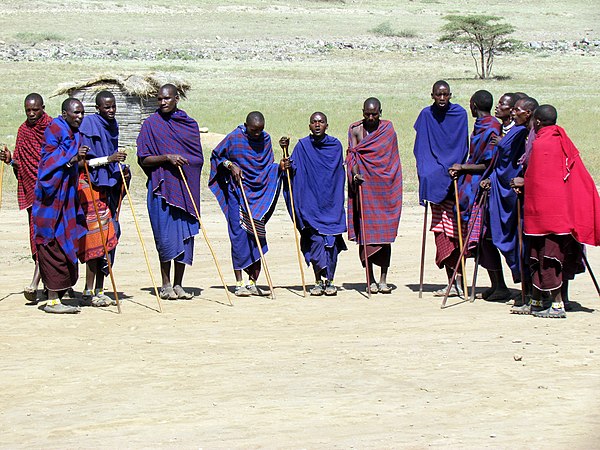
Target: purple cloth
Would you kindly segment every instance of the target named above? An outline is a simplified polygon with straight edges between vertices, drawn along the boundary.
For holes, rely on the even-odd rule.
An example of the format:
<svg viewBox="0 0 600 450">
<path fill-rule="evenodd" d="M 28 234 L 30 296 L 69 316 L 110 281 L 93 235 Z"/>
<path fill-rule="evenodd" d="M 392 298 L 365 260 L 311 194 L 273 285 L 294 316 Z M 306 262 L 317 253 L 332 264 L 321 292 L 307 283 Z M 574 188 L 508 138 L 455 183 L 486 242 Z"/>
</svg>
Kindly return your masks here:
<svg viewBox="0 0 600 450">
<path fill-rule="evenodd" d="M 186 158 L 189 164 L 182 167 L 196 206 L 200 211 L 200 178 L 204 160 L 201 145 L 198 124 L 182 110 L 177 110 L 170 114 L 164 116 L 157 111 L 146 119 L 143 124 L 137 140 L 137 155 L 139 160 L 149 156 L 158 156 L 168 154 L 177 154 Z M 152 167 L 142 167 L 149 179 L 149 186 L 152 186 L 153 193 L 164 198 L 171 205 L 181 209 L 197 219 L 196 213 L 178 168 L 169 163 Z"/>
<path fill-rule="evenodd" d="M 510 186 L 511 179 L 519 175 L 521 168 L 519 162 L 525 151 L 525 141 L 528 133 L 526 127 L 514 125 L 500 141 L 497 146 L 497 157 L 489 178 L 491 183 L 488 204 L 489 223 L 492 240 L 495 246 L 500 250 L 512 272 L 513 280 L 520 281 L 518 240 L 518 231 L 517 195 Z"/>
<path fill-rule="evenodd" d="M 81 133 L 81 144 L 89 147 L 90 149 L 87 153 L 87 159 L 91 159 L 103 157 L 107 157 L 118 151 L 118 146 L 119 128 L 116 120 L 108 121 L 98 114 L 85 116 L 79 129 Z M 91 181 L 94 186 L 111 188 L 121 183 L 121 176 L 117 162 L 106 165 L 89 168 Z"/>
<path fill-rule="evenodd" d="M 52 240 L 56 240 L 67 257 L 73 264 L 77 264 L 77 252 L 79 245 L 79 240 L 85 233 L 85 227 L 81 225 L 86 222 L 81 211 L 77 195 L 78 177 L 78 164 L 67 165 L 78 153 L 80 145 L 80 132 L 72 130 L 68 123 L 61 117 L 56 117 L 45 130 L 35 191 L 35 198 L 32 209 L 32 215 L 34 226 L 34 237 L 36 244 L 48 245 Z"/>
<path fill-rule="evenodd" d="M 414 148 L 419 184 L 419 199 L 422 205 L 425 201 L 440 204 L 447 198 L 452 186 L 452 180 L 448 172 L 449 167 L 456 163 L 464 163 L 468 150 L 468 123 L 466 111 L 459 105 L 451 103 L 446 110 L 441 110 L 434 105 L 424 108 L 418 117 L 414 125 L 416 133 Z"/>
<path fill-rule="evenodd" d="M 299 140 L 295 147 L 290 159 L 292 166 L 292 188 L 298 230 L 308 227 L 323 235 L 335 235 L 343 233 L 347 230 L 344 203 L 345 172 L 343 165 L 343 148 L 341 142 L 334 137 L 327 135 L 319 143 L 311 135 Z M 291 206 L 289 199 L 289 191 L 284 188 L 284 196 L 290 212 Z"/>
</svg>

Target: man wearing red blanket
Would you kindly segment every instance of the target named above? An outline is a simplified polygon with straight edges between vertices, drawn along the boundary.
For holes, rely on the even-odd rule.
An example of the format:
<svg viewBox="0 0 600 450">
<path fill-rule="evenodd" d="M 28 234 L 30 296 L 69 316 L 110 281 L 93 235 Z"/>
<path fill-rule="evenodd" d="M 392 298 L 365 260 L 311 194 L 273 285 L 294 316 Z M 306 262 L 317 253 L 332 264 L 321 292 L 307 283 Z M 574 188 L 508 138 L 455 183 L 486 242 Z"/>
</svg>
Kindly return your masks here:
<svg viewBox="0 0 600 450">
<path fill-rule="evenodd" d="M 562 128 L 556 125 L 557 111 L 552 105 L 541 105 L 534 112 L 533 125 L 537 134 L 533 146 L 524 180 L 524 233 L 530 237 L 530 263 L 534 290 L 531 312 L 534 316 L 548 318 L 566 318 L 564 303 L 567 299 L 568 280 L 573 279 L 575 274 L 582 271 L 583 244 L 600 246 L 600 200 L 594 181 L 583 164 L 579 152 Z M 542 291 L 549 292 L 552 299 L 552 306 L 544 310 L 540 305 Z"/>
</svg>

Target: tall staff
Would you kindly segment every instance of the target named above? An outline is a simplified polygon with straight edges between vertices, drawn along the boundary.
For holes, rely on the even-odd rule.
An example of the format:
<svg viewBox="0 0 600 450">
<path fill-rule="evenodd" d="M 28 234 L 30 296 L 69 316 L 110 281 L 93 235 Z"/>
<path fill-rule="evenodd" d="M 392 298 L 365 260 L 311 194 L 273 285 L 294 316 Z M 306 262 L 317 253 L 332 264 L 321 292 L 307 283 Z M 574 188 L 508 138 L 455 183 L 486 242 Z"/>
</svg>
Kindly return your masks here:
<svg viewBox="0 0 600 450">
<path fill-rule="evenodd" d="M 519 268 L 521 280 L 521 296 L 522 304 L 525 305 L 526 303 L 525 280 L 524 277 L 524 269 L 523 240 L 523 228 L 521 220 L 521 200 L 519 195 L 517 195 L 517 217 L 518 239 L 519 261 Z"/>
<path fill-rule="evenodd" d="M 462 274 L 464 299 L 468 298 L 468 284 L 466 278 L 465 261 L 463 249 L 463 242 L 461 220 L 461 215 L 459 199 L 458 186 L 457 178 L 453 179 L 454 184 L 456 211 L 459 245 L 459 249 L 461 256 L 460 258 Z"/>
<path fill-rule="evenodd" d="M 186 178 L 181 166 L 177 166 L 179 170 L 187 190 L 189 196 L 191 201 L 202 232 L 205 240 L 208 246 L 214 261 L 220 278 L 226 293 L 229 302 L 232 307 L 233 305 L 229 290 L 224 279 L 222 272 L 215 253 L 209 240 L 206 232 L 197 206 L 190 189 Z"/>
<path fill-rule="evenodd" d="M 285 171 L 287 176 L 291 207 L 294 231 L 294 234 L 298 260 L 301 276 L 303 292 L 303 296 L 306 297 L 307 293 L 306 288 L 305 276 L 303 266 L 303 259 L 301 253 L 296 220 L 294 199 L 293 195 L 290 171 L 290 169 L 286 167 Z M 284 158 L 289 159 L 289 136 L 286 142 L 283 146 L 282 144 L 283 154 Z"/>
<path fill-rule="evenodd" d="M 240 188 L 247 212 L 251 223 L 253 232 L 263 266 L 264 266 L 265 273 L 269 286 L 271 294 L 271 299 L 275 299 L 275 295 L 273 286 L 267 264 L 266 259 L 264 255 L 258 234 L 247 198 L 243 185 L 243 181 L 240 177 L 239 182 Z"/>
<path fill-rule="evenodd" d="M 364 212 L 362 200 L 362 187 L 359 183 L 358 188 L 358 202 L 360 218 L 360 228 L 361 240 L 363 245 L 363 249 L 365 261 L 366 276 L 367 284 L 367 289 L 368 297 L 371 298 L 371 289 L 370 274 L 367 249 L 366 236 L 364 217 Z"/>
<path fill-rule="evenodd" d="M 426 247 L 427 229 L 428 207 L 428 203 L 429 202 L 425 201 L 425 206 L 423 222 L 422 246 L 421 249 L 420 273 L 419 292 L 419 298 L 422 298 L 423 287 L 424 275 L 425 251 Z"/>
<path fill-rule="evenodd" d="M 1 161 L 0 162 L 0 209 L 2 205 L 3 181 L 3 177 L 5 168 L 5 164 L 3 160 Z M 6 144 L 4 144 L 4 152 L 8 151 L 8 148 Z"/>
<path fill-rule="evenodd" d="M 95 198 L 89 170 L 88 165 L 86 160 L 83 160 L 84 167 L 90 188 L 90 194 L 92 201 L 99 228 L 102 243 L 109 273 L 117 306 L 118 313 L 121 314 L 121 307 L 119 299 L 111 263 L 103 228 Z"/>
<path fill-rule="evenodd" d="M 120 171 L 124 189 L 125 191 L 132 214 L 136 228 L 147 266 L 148 272 L 150 275 L 155 294 L 158 304 L 159 312 L 163 312 L 159 293 L 157 285 L 152 271 L 147 252 L 146 247 L 144 242 L 139 224 L 136 216 L 133 204 L 129 190 L 126 183 L 122 167 L 120 163 L 118 165 Z"/>
</svg>

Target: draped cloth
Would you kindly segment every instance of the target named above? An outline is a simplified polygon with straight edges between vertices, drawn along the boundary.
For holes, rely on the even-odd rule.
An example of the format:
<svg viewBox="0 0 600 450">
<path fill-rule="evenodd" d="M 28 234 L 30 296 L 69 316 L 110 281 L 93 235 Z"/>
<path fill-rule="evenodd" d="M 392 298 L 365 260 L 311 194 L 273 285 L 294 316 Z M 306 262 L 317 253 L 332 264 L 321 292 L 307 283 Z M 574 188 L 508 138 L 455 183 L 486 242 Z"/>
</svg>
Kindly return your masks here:
<svg viewBox="0 0 600 450">
<path fill-rule="evenodd" d="M 265 226 L 272 214 L 280 191 L 280 181 L 278 165 L 275 161 L 269 134 L 263 131 L 258 140 L 249 139 L 245 125 L 240 125 L 225 137 L 212 152 L 209 187 L 215 196 L 227 220 L 230 240 L 233 266 L 236 270 L 245 269 L 260 259 L 260 254 L 254 238 L 253 231 L 240 189 L 233 179 L 229 170 L 223 167 L 223 162 L 228 160 L 240 167 L 243 174 L 242 183 L 259 237 L 263 253 L 268 251 Z"/>
<path fill-rule="evenodd" d="M 312 264 L 317 273 L 324 271 L 327 279 L 333 280 L 339 252 L 347 249 L 341 234 L 347 230 L 344 206 L 344 194 L 345 176 L 342 144 L 334 137 L 327 135 L 319 142 L 311 135 L 299 140 L 290 158 L 292 175 L 292 191 L 294 198 L 296 225 L 301 234 L 301 248 L 307 264 Z M 291 204 L 286 178 L 283 193 L 291 216 Z"/>
<path fill-rule="evenodd" d="M 94 259 L 101 258 L 105 261 L 102 268 L 107 275 L 107 265 L 96 212 L 92 200 L 96 203 L 102 226 L 104 237 L 111 259 L 111 263 L 114 263 L 114 253 L 120 234 L 120 227 L 115 219 L 118 206 L 120 202 L 122 177 L 119 168 L 118 163 L 114 162 L 103 166 L 89 167 L 91 185 L 85 173 L 80 174 L 79 187 L 79 197 L 83 212 L 86 217 L 87 235 L 80 241 L 79 258 L 83 263 Z M 119 128 L 116 120 L 108 121 L 98 114 L 85 116 L 79 129 L 82 139 L 82 145 L 88 146 L 87 158 L 91 159 L 110 156 L 118 151 Z"/>
<path fill-rule="evenodd" d="M 77 156 L 80 143 L 80 133 L 73 130 L 61 116 L 52 121 L 45 131 L 35 192 L 35 198 L 32 209 L 35 241 L 39 251 L 43 247 L 44 256 L 38 254 L 43 282 L 52 290 L 65 289 L 69 287 L 68 282 L 75 283 L 77 272 L 77 253 L 79 241 L 86 231 L 81 224 L 85 221 L 80 212 L 77 194 L 78 176 L 77 164 L 70 164 L 70 160 Z M 60 264 L 64 273 L 70 273 L 63 282 L 55 282 L 52 273 L 44 269 Z M 55 256 L 56 260 L 50 265 L 48 261 Z"/>
<path fill-rule="evenodd" d="M 521 170 L 520 160 L 525 151 L 525 142 L 528 134 L 526 126 L 514 125 L 500 141 L 497 146 L 497 155 L 489 177 L 490 183 L 490 189 L 488 199 L 488 223 L 493 244 L 503 255 L 510 269 L 515 282 L 520 282 L 520 263 L 518 243 L 518 213 L 517 209 L 518 203 L 517 195 L 510 185 L 510 181 L 519 175 Z"/>
<path fill-rule="evenodd" d="M 414 148 L 414 153 L 419 181 L 419 200 L 422 205 L 426 201 L 431 203 L 440 204 L 450 195 L 452 183 L 448 170 L 454 163 L 461 163 L 465 161 L 468 149 L 468 123 L 466 111 L 459 105 L 450 103 L 447 109 L 441 110 L 434 105 L 424 108 L 419 115 L 414 125 L 416 133 Z"/>
<path fill-rule="evenodd" d="M 178 167 L 167 163 L 151 167 L 141 166 L 148 177 L 147 186 L 149 191 L 147 201 L 149 215 L 159 256 L 161 262 L 174 260 L 189 264 L 193 262 L 193 237 L 199 232 L 198 218 Z M 159 156 L 169 154 L 177 154 L 187 159 L 188 163 L 182 167 L 196 206 L 200 211 L 200 178 L 204 160 L 202 150 L 198 124 L 182 110 L 176 110 L 169 114 L 162 115 L 157 111 L 145 120 L 137 140 L 137 156 L 139 162 L 149 156 Z"/>
<path fill-rule="evenodd" d="M 391 121 L 381 120 L 377 129 L 364 137 L 354 148 L 351 144 L 351 136 L 353 128 L 362 125 L 362 120 L 351 124 L 349 130 L 349 145 L 346 161 L 350 187 L 352 183 L 352 170 L 356 165 L 365 182 L 361 184 L 363 216 L 364 223 L 361 223 L 358 197 L 359 193 L 358 189 L 348 189 L 348 238 L 360 244 L 388 244 L 394 242 L 397 235 L 402 206 L 402 171 L 398 148 L 397 136 Z M 363 227 L 364 243 L 361 234 L 361 226 Z"/>
<path fill-rule="evenodd" d="M 562 127 L 554 125 L 544 127 L 539 130 L 533 145 L 525 177 L 524 222 L 524 232 L 529 235 L 571 234 L 577 242 L 595 246 L 600 245 L 600 199 L 594 181 L 582 162 L 579 152 Z"/>
</svg>

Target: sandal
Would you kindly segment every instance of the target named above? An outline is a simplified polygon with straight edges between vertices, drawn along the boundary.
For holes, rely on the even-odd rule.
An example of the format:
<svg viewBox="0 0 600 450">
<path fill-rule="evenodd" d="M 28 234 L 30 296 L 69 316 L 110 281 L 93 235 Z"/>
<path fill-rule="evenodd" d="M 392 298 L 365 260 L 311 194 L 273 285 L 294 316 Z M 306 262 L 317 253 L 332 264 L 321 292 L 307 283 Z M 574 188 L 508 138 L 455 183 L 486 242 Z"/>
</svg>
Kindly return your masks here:
<svg viewBox="0 0 600 450">
<path fill-rule="evenodd" d="M 463 292 L 461 288 L 454 285 L 453 285 L 450 290 L 448 296 L 449 297 L 461 297 L 463 296 Z M 447 286 L 444 287 L 438 290 L 433 291 L 432 294 L 435 297 L 444 297 L 448 288 Z"/>
<path fill-rule="evenodd" d="M 177 299 L 179 299 L 188 300 L 193 298 L 193 294 L 185 291 L 180 285 L 177 285 L 173 287 L 173 292 L 177 295 Z"/>
<path fill-rule="evenodd" d="M 369 289 L 367 289 L 367 293 L 370 290 L 371 295 L 372 294 L 375 294 L 379 292 L 379 286 L 377 285 L 378 284 L 374 282 L 370 284 L 370 289 Z"/>
<path fill-rule="evenodd" d="M 161 299 L 168 300 L 174 300 L 178 298 L 178 296 L 175 292 L 173 288 L 174 287 L 168 286 L 164 287 L 161 287 L 159 295 Z"/>
<path fill-rule="evenodd" d="M 327 296 L 336 296 L 337 294 L 337 288 L 333 283 L 332 281 L 326 281 L 326 285 L 325 287 L 324 294 Z"/>
<path fill-rule="evenodd" d="M 387 285 L 387 283 L 380 283 L 379 286 L 379 292 L 383 294 L 390 294 L 392 291 L 392 286 Z"/>
<path fill-rule="evenodd" d="M 319 296 L 323 295 L 324 292 L 323 283 L 320 279 L 315 285 L 313 288 L 311 288 L 309 292 L 311 296 Z"/>
</svg>

